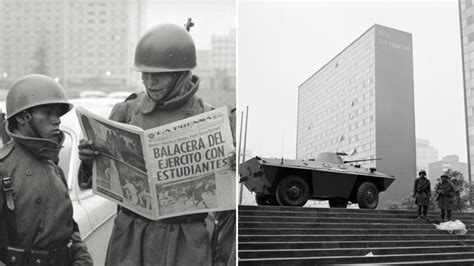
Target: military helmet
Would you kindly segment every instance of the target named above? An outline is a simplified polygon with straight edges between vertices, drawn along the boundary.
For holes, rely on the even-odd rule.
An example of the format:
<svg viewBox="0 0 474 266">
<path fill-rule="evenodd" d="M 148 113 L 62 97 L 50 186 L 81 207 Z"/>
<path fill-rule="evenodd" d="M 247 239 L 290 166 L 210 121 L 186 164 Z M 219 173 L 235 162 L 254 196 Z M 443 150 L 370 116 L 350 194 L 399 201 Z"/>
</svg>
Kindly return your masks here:
<svg viewBox="0 0 474 266">
<path fill-rule="evenodd" d="M 426 175 L 426 171 L 425 170 L 421 170 L 420 172 L 419 170 L 419 175 L 423 174 Z"/>
<path fill-rule="evenodd" d="M 194 69 L 196 66 L 196 51 L 193 39 L 189 33 L 183 28 L 173 24 L 161 24 L 148 31 L 138 42 L 135 53 L 135 63 L 133 69 L 137 71 L 151 73 L 167 72 L 184 71 Z"/>
<path fill-rule="evenodd" d="M 441 175 L 441 177 L 442 179 L 447 178 L 449 179 L 449 176 L 445 174 Z"/>
<path fill-rule="evenodd" d="M 7 93 L 6 102 L 7 120 L 19 113 L 30 108 L 42 105 L 51 104 L 60 104 L 64 105 L 61 115 L 63 115 L 72 109 L 72 104 L 68 103 L 66 95 L 61 85 L 51 77 L 38 74 L 31 74 L 23 77 L 14 82 Z"/>
</svg>

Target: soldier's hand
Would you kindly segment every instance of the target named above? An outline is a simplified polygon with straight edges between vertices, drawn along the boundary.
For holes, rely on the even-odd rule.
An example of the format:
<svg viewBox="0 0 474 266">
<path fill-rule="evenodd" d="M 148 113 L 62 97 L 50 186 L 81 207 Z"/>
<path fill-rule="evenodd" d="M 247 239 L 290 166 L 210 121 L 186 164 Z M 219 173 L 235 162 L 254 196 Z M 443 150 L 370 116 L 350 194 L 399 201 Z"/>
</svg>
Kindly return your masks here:
<svg viewBox="0 0 474 266">
<path fill-rule="evenodd" d="M 79 152 L 79 157 L 82 162 L 87 164 L 91 164 L 96 158 L 99 154 L 99 152 L 95 149 L 93 141 L 83 139 L 78 146 Z"/>
<path fill-rule="evenodd" d="M 232 170 L 236 170 L 236 155 L 235 150 L 234 150 L 230 152 L 227 157 L 228 157 L 230 164 Z"/>
</svg>

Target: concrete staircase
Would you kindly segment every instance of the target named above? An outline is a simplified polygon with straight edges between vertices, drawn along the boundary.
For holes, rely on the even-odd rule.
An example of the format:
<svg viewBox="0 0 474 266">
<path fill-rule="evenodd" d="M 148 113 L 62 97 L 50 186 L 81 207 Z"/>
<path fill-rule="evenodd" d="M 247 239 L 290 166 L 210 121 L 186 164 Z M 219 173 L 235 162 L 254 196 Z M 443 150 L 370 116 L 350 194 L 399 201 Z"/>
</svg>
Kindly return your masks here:
<svg viewBox="0 0 474 266">
<path fill-rule="evenodd" d="M 443 265 L 474 265 L 474 213 L 454 213 L 452 218 L 461 220 L 465 224 L 468 231 L 466 235 L 454 235 L 445 231 L 437 230 L 432 223 L 440 223 L 439 210 L 429 213 L 429 221 L 417 220 L 415 211 L 372 210 L 288 207 L 266 206 L 242 206 L 238 210 L 239 221 L 238 250 L 239 265 L 309 265 L 332 264 L 399 264 L 416 265 L 420 264 Z"/>
</svg>

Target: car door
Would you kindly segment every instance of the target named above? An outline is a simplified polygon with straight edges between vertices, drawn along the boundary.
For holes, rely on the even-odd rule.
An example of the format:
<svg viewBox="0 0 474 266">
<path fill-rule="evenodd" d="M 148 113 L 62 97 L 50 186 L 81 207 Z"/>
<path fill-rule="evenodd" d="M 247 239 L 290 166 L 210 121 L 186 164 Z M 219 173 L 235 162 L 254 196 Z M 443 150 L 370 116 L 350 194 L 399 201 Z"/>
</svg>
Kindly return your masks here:
<svg viewBox="0 0 474 266">
<path fill-rule="evenodd" d="M 78 147 L 80 133 L 64 126 L 62 128 L 65 133 L 65 139 L 60 156 L 60 165 L 67 176 L 70 195 L 73 204 L 74 212 L 74 220 L 78 223 L 82 238 L 88 249 L 93 259 L 95 265 L 104 265 L 106 250 L 113 226 L 113 220 L 117 209 L 116 204 L 108 200 L 92 193 L 92 189 L 81 189 L 79 185 L 78 176 L 80 162 L 77 145 Z"/>
</svg>

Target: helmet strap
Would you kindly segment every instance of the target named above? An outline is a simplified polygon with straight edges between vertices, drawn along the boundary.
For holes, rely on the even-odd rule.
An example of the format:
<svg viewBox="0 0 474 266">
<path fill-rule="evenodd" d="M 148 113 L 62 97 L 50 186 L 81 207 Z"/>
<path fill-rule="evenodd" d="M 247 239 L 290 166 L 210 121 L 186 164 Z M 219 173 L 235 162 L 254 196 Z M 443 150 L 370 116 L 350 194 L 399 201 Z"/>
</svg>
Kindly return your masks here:
<svg viewBox="0 0 474 266">
<path fill-rule="evenodd" d="M 33 121 L 32 118 L 31 114 L 29 112 L 25 112 L 25 120 L 28 124 L 37 138 L 42 138 L 42 137 L 39 131 Z"/>
<path fill-rule="evenodd" d="M 170 83 L 170 84 L 167 89 L 168 91 L 166 95 L 164 95 L 160 101 L 167 98 L 167 97 L 173 90 L 171 88 L 175 87 L 178 81 L 180 75 L 175 73 L 173 76 L 173 80 Z M 146 91 L 149 97 L 156 102 L 158 102 L 158 100 L 154 99 L 150 94 L 148 89 L 147 87 Z"/>
</svg>

